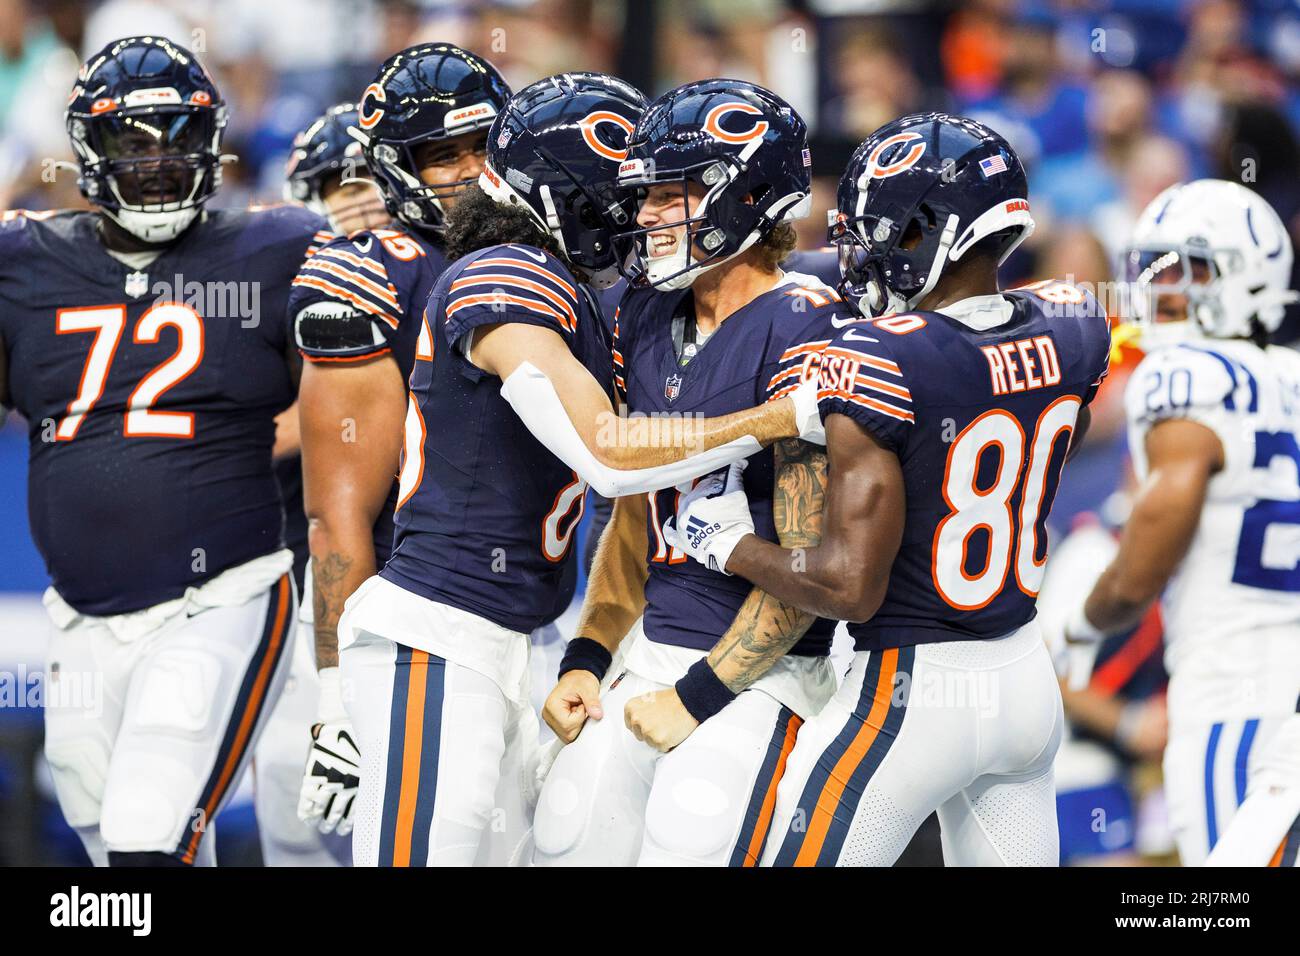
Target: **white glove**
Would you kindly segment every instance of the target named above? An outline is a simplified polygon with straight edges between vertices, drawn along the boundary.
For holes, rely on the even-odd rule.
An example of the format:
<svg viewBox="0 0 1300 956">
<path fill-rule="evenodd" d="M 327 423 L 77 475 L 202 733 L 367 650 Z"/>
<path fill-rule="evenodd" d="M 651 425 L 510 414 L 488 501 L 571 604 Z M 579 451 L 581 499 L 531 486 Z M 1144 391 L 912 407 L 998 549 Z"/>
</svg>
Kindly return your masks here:
<svg viewBox="0 0 1300 956">
<path fill-rule="evenodd" d="M 319 721 L 312 728 L 313 739 L 300 792 L 298 816 L 305 823 L 316 824 L 321 833 L 337 832 L 342 837 L 352 830 L 351 816 L 359 784 L 359 754 L 352 727 L 342 703 L 338 666 L 320 670 L 320 686 Z"/>
<path fill-rule="evenodd" d="M 798 437 L 804 441 L 825 446 L 827 441 L 819 411 L 817 398 L 818 390 L 818 379 L 814 378 L 802 380 L 789 397 L 793 400 L 796 425 L 799 431 Z"/>
<path fill-rule="evenodd" d="M 667 542 L 714 571 L 726 573 L 726 564 L 733 550 L 742 538 L 754 532 L 754 525 L 741 481 L 746 461 L 742 460 L 721 471 L 705 476 L 688 492 L 682 494 L 678 507 L 675 524 L 665 523 L 664 531 Z"/>
<path fill-rule="evenodd" d="M 1082 690 L 1088 686 L 1100 646 L 1106 635 L 1089 621 L 1084 611 L 1084 605 L 1088 595 L 1086 591 L 1076 609 L 1067 619 L 1064 630 L 1066 649 L 1066 662 L 1067 686 L 1072 690 Z"/>
</svg>

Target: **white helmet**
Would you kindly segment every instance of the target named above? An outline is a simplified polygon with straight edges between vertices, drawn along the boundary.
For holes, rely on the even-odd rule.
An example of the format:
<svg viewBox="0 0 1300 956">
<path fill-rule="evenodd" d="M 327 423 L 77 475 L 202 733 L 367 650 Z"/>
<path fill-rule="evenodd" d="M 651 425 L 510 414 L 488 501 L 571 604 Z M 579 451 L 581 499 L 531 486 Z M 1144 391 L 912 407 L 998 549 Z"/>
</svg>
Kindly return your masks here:
<svg viewBox="0 0 1300 956">
<path fill-rule="evenodd" d="M 1238 338 L 1276 329 L 1283 319 L 1285 305 L 1299 297 L 1288 288 L 1293 258 L 1292 243 L 1280 218 L 1263 198 L 1236 182 L 1205 179 L 1170 187 L 1158 195 L 1139 216 L 1124 262 L 1134 316 L 1142 334 L 1142 346 L 1148 350 L 1192 338 Z M 1161 295 L 1186 295 L 1187 311 L 1184 321 L 1158 322 L 1155 304 Z"/>
</svg>

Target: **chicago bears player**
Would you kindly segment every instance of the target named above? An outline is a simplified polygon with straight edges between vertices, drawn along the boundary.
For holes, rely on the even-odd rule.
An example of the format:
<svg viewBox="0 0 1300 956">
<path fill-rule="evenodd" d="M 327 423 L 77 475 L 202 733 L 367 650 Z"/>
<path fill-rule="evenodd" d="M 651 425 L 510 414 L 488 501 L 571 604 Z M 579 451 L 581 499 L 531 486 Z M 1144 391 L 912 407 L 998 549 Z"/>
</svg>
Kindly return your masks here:
<svg viewBox="0 0 1300 956">
<path fill-rule="evenodd" d="M 301 602 L 290 674 L 254 753 L 255 800 L 263 860 L 267 866 L 326 866 L 350 860 L 350 841 L 319 832 L 317 826 L 305 824 L 297 815 L 303 780 L 303 727 L 310 727 L 317 718 L 320 686 L 315 661 L 315 645 L 309 595 Z M 365 170 L 361 144 L 346 131 L 357 122 L 357 107 L 352 104 L 339 104 L 326 111 L 296 137 L 287 168 L 284 196 L 327 218 L 333 231 L 347 235 L 365 228 L 386 226 L 391 220 L 374 182 L 361 176 Z M 295 404 L 278 422 L 276 471 L 286 511 L 286 542 L 295 554 L 295 579 L 302 589 L 309 559 L 298 438 L 299 409 Z M 344 814 L 355 793 L 337 773 L 329 783 L 337 795 L 337 811 L 332 803 L 323 815 Z M 281 457 L 282 435 L 292 435 L 292 452 Z M 345 835 L 349 824 L 339 823 Z"/>
<path fill-rule="evenodd" d="M 460 256 L 435 284 L 422 324 L 407 414 L 393 554 L 379 576 L 369 579 L 349 600 L 338 627 L 349 714 L 357 732 L 363 764 L 354 839 L 354 863 L 376 865 L 462 864 L 498 859 L 526 836 L 520 803 L 538 729 L 527 691 L 529 632 L 558 615 L 573 594 L 571 542 L 589 483 L 606 496 L 640 492 L 710 471 L 767 441 L 795 434 L 794 401 L 717 419 L 671 421 L 658 434 L 651 419 L 620 420 L 612 413 L 610 343 L 590 287 L 617 276 L 616 227 L 631 223 L 631 204 L 616 190 L 616 174 L 645 98 L 624 82 L 601 74 L 576 73 L 544 79 L 517 93 L 491 127 L 481 187 L 460 200 L 448 226 L 448 253 Z"/>
<path fill-rule="evenodd" d="M 1033 614 L 1048 550 L 1045 526 L 1067 451 L 1087 425 L 1087 408 L 1108 366 L 1109 336 L 1105 314 L 1085 292 L 1055 281 L 999 293 L 996 268 L 1032 229 L 1024 168 L 1003 137 L 966 118 L 930 113 L 907 116 L 876 131 L 858 148 L 841 181 L 830 235 L 841 251 L 842 288 L 866 318 L 845 324 L 820 356 L 820 393 L 830 467 L 821 544 L 796 556 L 755 533 L 743 493 L 683 498 L 676 538 L 693 557 L 749 579 L 784 602 L 852 622 L 854 664 L 830 704 L 801 730 L 777 795 L 775 820 L 763 861 L 779 865 L 892 864 L 927 814 L 937 809 L 948 864 L 1056 864 L 1059 854 L 1051 767 L 1063 724 L 1060 692 Z"/>
<path fill-rule="evenodd" d="M 1130 450 L 1141 483 L 1117 553 L 1070 619 L 1066 632 L 1074 640 L 1096 639 L 1131 626 L 1163 592 L 1167 645 L 1169 741 L 1164 756 L 1164 777 L 1174 834 L 1184 866 L 1201 864 L 1214 849 L 1215 862 L 1264 865 L 1272 860 L 1295 865 L 1300 809 L 1300 545 L 1300 359 L 1293 350 L 1266 345 L 1296 294 L 1288 289 L 1293 250 L 1284 225 L 1268 203 L 1240 184 L 1204 179 L 1167 189 L 1140 216 L 1126 260 L 1136 316 L 1148 353 L 1125 390 Z"/>
<path fill-rule="evenodd" d="M 339 697 L 336 624 L 346 598 L 387 561 L 392 543 L 406 383 L 412 369 L 424 306 L 434 282 L 448 264 L 442 248 L 446 214 L 481 171 L 487 129 L 511 93 L 496 69 L 481 57 L 449 44 L 430 44 L 405 49 L 382 64 L 350 124 L 345 113 L 328 116 L 321 130 L 337 152 L 345 137 L 361 154 L 394 221 L 387 227 L 353 231 L 324 246 L 302 266 L 288 306 L 299 348 L 306 361 L 299 398 L 312 569 L 301 617 L 313 629 L 322 690 L 312 735 L 313 743 L 301 785 L 300 817 L 326 831 L 348 832 L 356 785 L 357 748 Z M 303 160 L 316 168 L 334 162 L 311 154 Z"/>
<path fill-rule="evenodd" d="M 291 278 L 325 223 L 306 210 L 288 206 L 257 211 L 204 211 L 219 183 L 226 104 L 193 53 L 160 37 L 133 37 L 112 42 L 82 66 L 67 109 L 67 126 L 79 165 L 81 190 L 98 211 L 8 215 L 0 229 L 0 397 L 30 421 L 29 510 L 32 530 L 53 582 L 44 599 L 55 626 L 48 663 L 51 686 L 97 683 L 46 708 L 46 750 L 62 810 L 97 864 L 166 866 L 212 859 L 212 839 L 202 839 L 237 781 L 283 681 L 294 591 L 271 455 L 276 415 L 293 402 L 296 357 L 282 320 Z"/>
<path fill-rule="evenodd" d="M 560 752 L 543 788 L 536 817 L 534 862 L 543 865 L 755 865 L 770 817 L 769 801 L 801 722 L 819 710 L 835 687 L 827 656 L 833 625 L 775 601 L 746 582 L 689 562 L 663 535 L 687 483 L 645 496 L 620 498 L 598 551 L 576 640 L 572 641 L 543 714 L 561 738 L 572 742 Z M 778 265 L 795 242 L 792 221 L 807 214 L 810 202 L 810 161 L 804 120 L 771 91 L 737 80 L 708 80 L 670 91 L 650 106 L 635 130 L 619 184 L 640 196 L 635 242 L 646 284 L 627 293 L 620 304 L 615 357 L 618 386 L 633 413 L 724 414 L 791 393 L 803 377 L 815 382 L 817 353 L 834 335 L 833 319 L 850 317 L 838 294 L 811 276 L 783 273 Z M 795 546 L 815 544 L 819 521 L 814 492 L 826 464 L 821 450 L 796 439 L 751 456 L 745 478 L 756 522 L 767 537 Z M 792 652 L 751 687 L 740 676 L 751 647 L 776 642 Z M 600 684 L 615 650 L 625 643 L 622 671 L 602 698 Z M 711 648 L 726 664 L 716 677 L 703 661 Z M 740 681 L 738 695 L 718 678 Z"/>
<path fill-rule="evenodd" d="M 361 230 L 382 228 L 390 223 L 391 218 L 374 181 L 364 176 L 366 170 L 361 143 L 347 132 L 349 128 L 358 126 L 359 107 L 351 103 L 341 103 L 332 107 L 296 136 L 288 164 L 285 191 L 286 198 L 300 203 L 327 219 L 335 232 L 347 235 Z"/>
</svg>

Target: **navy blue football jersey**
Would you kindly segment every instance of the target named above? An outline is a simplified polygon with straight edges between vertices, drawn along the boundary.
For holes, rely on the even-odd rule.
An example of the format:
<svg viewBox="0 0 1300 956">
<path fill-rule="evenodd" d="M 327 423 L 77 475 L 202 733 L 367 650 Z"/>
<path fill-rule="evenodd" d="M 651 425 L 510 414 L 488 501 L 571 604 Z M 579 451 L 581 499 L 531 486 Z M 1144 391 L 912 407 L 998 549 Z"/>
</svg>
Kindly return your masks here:
<svg viewBox="0 0 1300 956">
<path fill-rule="evenodd" d="M 29 513 L 33 536 L 57 591 L 82 614 L 109 615 L 138 610 L 178 596 L 222 571 L 282 547 L 282 509 L 271 460 L 275 415 L 293 402 L 292 347 L 283 318 L 291 281 L 312 243 L 328 237 L 320 218 L 299 207 L 279 206 L 255 210 L 211 211 L 145 269 L 134 269 L 107 254 L 97 235 L 98 213 L 84 212 L 8 214 L 0 225 L 0 332 L 8 358 L 11 399 L 30 424 Z"/>
<path fill-rule="evenodd" d="M 849 416 L 900 457 L 903 470 L 907 508 L 902 540 L 883 604 L 870 621 L 848 626 L 858 651 L 1003 636 L 1032 620 L 1048 554 L 1047 522 L 1077 417 L 1094 396 L 1108 368 L 1110 342 L 1107 316 L 1090 294 L 1064 283 L 1049 281 L 1002 294 L 1012 307 L 1010 320 L 981 332 L 938 312 L 915 312 L 855 322 L 842 329 L 821 356 L 819 404 L 823 420 L 836 413 Z"/>
<path fill-rule="evenodd" d="M 448 264 L 440 248 L 417 233 L 393 229 L 363 230 L 329 242 L 309 257 L 294 280 L 288 308 L 298 349 L 306 361 L 317 363 L 342 363 L 362 361 L 389 354 L 396 361 L 404 382 L 410 381 L 424 308 L 432 287 Z M 382 567 L 391 553 L 394 527 L 393 516 L 398 498 L 396 479 L 374 527 L 376 567 Z"/>
<path fill-rule="evenodd" d="M 559 616 L 571 600 L 576 579 L 573 540 L 585 506 L 586 483 L 535 439 L 500 393 L 502 381 L 470 364 L 464 353 L 467 337 L 478 326 L 520 322 L 550 328 L 562 337 L 575 356 L 607 390 L 612 390 L 610 340 L 594 296 L 553 256 L 530 246 L 502 245 L 477 251 L 453 263 L 438 280 L 428 301 L 411 380 L 393 554 L 381 575 L 412 593 L 474 613 L 511 630 L 529 632 Z"/>
<path fill-rule="evenodd" d="M 782 283 L 731 315 L 697 348 L 683 340 L 681 362 L 673 324 L 683 325 L 694 302 L 689 291 L 661 292 L 643 288 L 630 291 L 621 304 L 616 322 L 615 367 L 617 383 L 632 413 L 691 414 L 713 417 L 741 411 L 787 395 L 804 378 L 816 377 L 819 352 L 836 333 L 831 320 L 847 320 L 848 312 L 837 294 L 811 276 L 787 274 Z M 745 579 L 713 571 L 667 544 L 662 526 L 676 515 L 679 497 L 689 484 L 649 494 L 647 510 L 648 538 L 645 633 L 652 641 L 700 650 L 710 650 L 730 626 L 753 586 Z M 773 515 L 774 455 L 769 447 L 751 456 L 742 477 L 757 535 L 777 542 Z M 790 653 L 804 655 L 828 654 L 835 622 L 818 619 Z"/>
</svg>

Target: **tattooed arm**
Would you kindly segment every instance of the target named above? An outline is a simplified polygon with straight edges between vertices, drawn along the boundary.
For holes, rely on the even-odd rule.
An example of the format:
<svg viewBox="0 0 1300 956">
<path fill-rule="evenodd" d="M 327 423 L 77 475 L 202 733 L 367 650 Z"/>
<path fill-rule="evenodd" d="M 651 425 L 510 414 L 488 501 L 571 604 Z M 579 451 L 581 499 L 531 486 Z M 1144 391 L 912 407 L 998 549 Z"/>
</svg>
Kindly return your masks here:
<svg viewBox="0 0 1300 956">
<path fill-rule="evenodd" d="M 743 576 L 779 600 L 819 616 L 851 621 L 869 620 L 883 601 L 893 563 L 900 546 L 906 507 L 902 469 L 900 459 L 851 418 L 835 413 L 826 418 L 827 453 L 831 476 L 825 495 L 824 533 L 818 546 L 794 553 L 750 533 L 737 544 L 726 563 L 726 571 Z"/>
<path fill-rule="evenodd" d="M 760 677 L 805 634 L 815 619 L 814 615 L 777 599 L 755 586 L 738 612 L 732 625 L 710 652 L 708 662 L 722 682 L 734 693 L 744 690 Z M 827 479 L 827 457 L 825 449 L 797 440 L 785 440 L 774 446 L 776 473 L 773 507 L 776 529 L 781 548 L 796 549 L 788 553 L 794 564 L 807 548 L 817 547 L 821 538 Z"/>
<path fill-rule="evenodd" d="M 709 666 L 732 693 L 740 693 L 758 679 L 808 631 L 816 616 L 778 600 L 757 587 L 750 592 L 731 625 L 707 656 Z M 796 439 L 778 442 L 774 447 L 776 474 L 773 506 L 776 529 L 782 546 L 766 542 L 782 554 L 798 556 L 801 550 L 787 551 L 783 548 L 801 549 L 816 547 L 821 537 L 823 509 L 827 480 L 827 456 L 823 448 Z M 634 697 L 625 705 L 625 721 L 636 737 L 665 752 L 678 745 L 699 725 L 674 689 Z"/>
<path fill-rule="evenodd" d="M 345 601 L 375 570 L 373 526 L 385 504 L 398 467 L 406 396 L 396 362 L 386 356 L 363 362 L 342 364 L 305 363 L 299 398 L 305 505 L 309 524 L 309 544 L 312 557 L 313 608 L 318 668 L 332 667 L 338 664 L 337 623 Z"/>
</svg>

